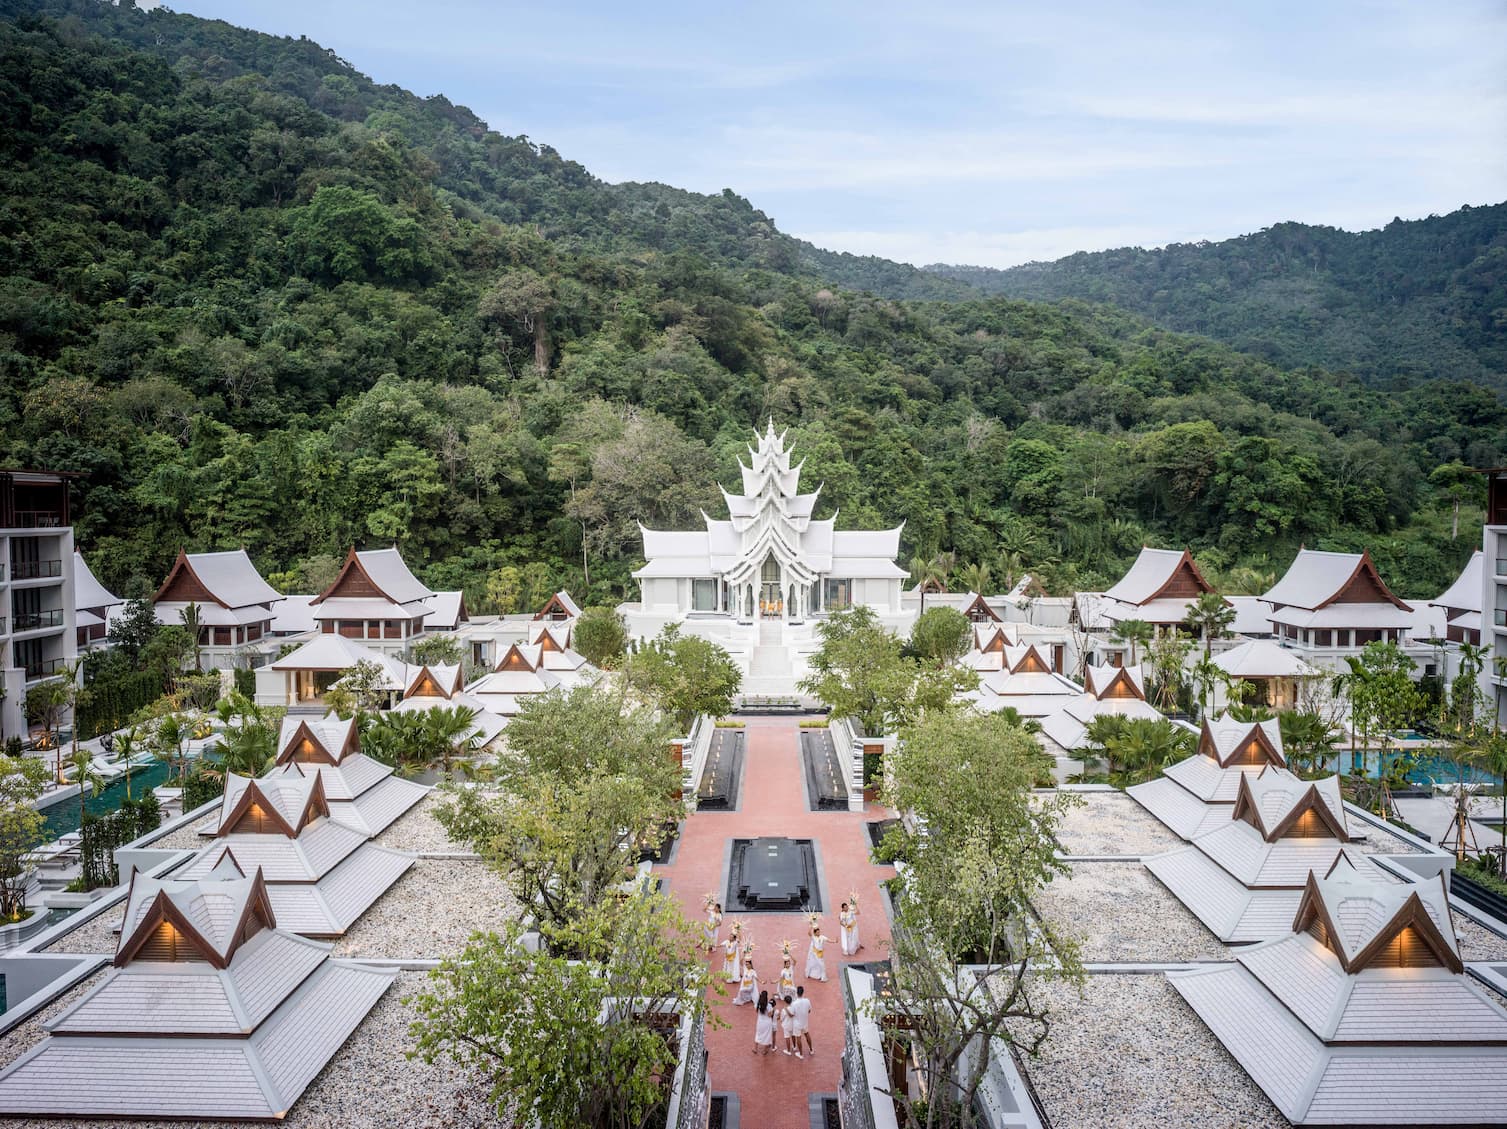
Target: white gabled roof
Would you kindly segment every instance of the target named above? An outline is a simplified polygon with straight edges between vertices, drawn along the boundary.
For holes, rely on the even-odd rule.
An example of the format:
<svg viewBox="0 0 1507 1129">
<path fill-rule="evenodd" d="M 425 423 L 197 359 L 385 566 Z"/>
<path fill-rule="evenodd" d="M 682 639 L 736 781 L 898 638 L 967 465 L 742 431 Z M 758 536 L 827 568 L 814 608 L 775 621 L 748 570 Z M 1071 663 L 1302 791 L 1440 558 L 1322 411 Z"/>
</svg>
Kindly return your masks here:
<svg viewBox="0 0 1507 1129">
<path fill-rule="evenodd" d="M 283 882 L 315 882 L 367 844 L 368 833 L 330 817 L 317 820 L 307 826 L 297 838 L 291 839 L 283 835 L 235 831 L 214 839 L 178 872 L 185 879 L 207 879 L 224 863 L 227 850 L 238 866 L 248 874 L 260 868 L 267 884 Z"/>
<path fill-rule="evenodd" d="M 1213 753 L 1221 766 L 1232 766 L 1231 761 L 1249 744 L 1264 739 L 1266 747 L 1276 756 L 1278 764 L 1286 766 L 1286 758 L 1278 720 L 1274 718 L 1248 722 L 1239 720 L 1226 713 L 1217 718 L 1205 717 L 1200 735 L 1200 752 L 1210 752 L 1206 745 L 1211 745 Z M 1232 783 L 1238 785 L 1238 777 Z"/>
<path fill-rule="evenodd" d="M 335 715 L 329 714 L 322 717 L 313 717 L 305 715 L 285 715 L 281 723 L 278 744 L 278 757 L 282 758 L 289 753 L 289 746 L 301 730 L 306 730 L 323 751 L 338 763 L 342 759 L 356 723 L 354 718 L 342 719 Z"/>
<path fill-rule="evenodd" d="M 1185 550 L 1163 550 L 1143 546 L 1138 556 L 1124 576 L 1103 594 L 1106 598 L 1125 604 L 1139 607 L 1148 604 L 1169 583 L 1185 561 L 1192 565 L 1191 555 Z"/>
<path fill-rule="evenodd" d="M 1055 712 L 1045 717 L 1042 723 L 1043 732 L 1061 747 L 1071 751 L 1084 746 L 1088 724 L 1096 717 L 1103 715 L 1116 715 L 1134 719 L 1164 720 L 1163 715 L 1141 698 L 1122 698 L 1098 699 L 1088 693 L 1074 699 L 1070 699 Z"/>
<path fill-rule="evenodd" d="M 1237 797 L 1242 775 L 1258 773 L 1264 765 L 1235 765 L 1225 768 L 1211 757 L 1197 753 L 1163 769 L 1163 774 L 1204 802 L 1218 804 L 1233 804 Z"/>
<path fill-rule="evenodd" d="M 1376 572 L 1367 553 L 1339 553 L 1310 550 L 1303 547 L 1282 578 L 1261 597 L 1267 604 L 1311 611 L 1315 611 L 1336 600 L 1340 593 L 1359 574 Z M 1375 581 L 1382 586 L 1377 594 L 1390 597 L 1379 602 L 1399 602 L 1376 576 Z"/>
<path fill-rule="evenodd" d="M 463 591 L 441 591 L 421 601 L 428 612 L 426 623 L 428 629 L 455 630 L 465 618 L 464 614 Z"/>
<path fill-rule="evenodd" d="M 1304 780 L 1284 769 L 1268 765 L 1260 773 L 1243 777 L 1242 784 L 1256 818 L 1256 827 L 1268 840 L 1277 832 L 1281 825 L 1299 806 L 1320 805 L 1326 809 L 1334 824 L 1342 833 L 1339 837 L 1348 840 L 1349 832 L 1338 776 L 1334 775 L 1316 780 Z"/>
<path fill-rule="evenodd" d="M 269 604 L 283 599 L 261 576 L 244 550 L 183 554 L 192 572 L 221 605 L 227 608 L 236 609 L 258 604 Z"/>
<path fill-rule="evenodd" d="M 384 665 L 381 653 L 336 633 L 323 633 L 284 656 L 267 665 L 272 670 L 303 670 L 334 671 L 347 670 L 363 660 Z"/>
<path fill-rule="evenodd" d="M 1346 852 L 1343 841 L 1329 838 L 1283 838 L 1269 842 L 1248 822 L 1232 819 L 1224 825 L 1195 839 L 1190 849 L 1201 851 L 1247 888 L 1301 889 L 1312 871 L 1328 871 Z M 1372 865 L 1360 856 L 1368 870 Z"/>
<path fill-rule="evenodd" d="M 1319 673 L 1294 653 L 1265 638 L 1246 642 L 1214 656 L 1212 662 L 1231 677 L 1250 678 L 1278 678 L 1309 677 Z"/>
<path fill-rule="evenodd" d="M 74 603 L 76 609 L 95 609 L 106 608 L 124 603 L 121 599 L 109 592 L 96 578 L 88 566 L 82 554 L 75 549 L 73 556 Z"/>
<path fill-rule="evenodd" d="M 1229 803 L 1219 804 L 1206 802 L 1168 775 L 1162 775 L 1144 783 L 1128 787 L 1125 791 L 1153 816 L 1184 840 L 1190 840 L 1222 825 L 1232 817 Z"/>
<path fill-rule="evenodd" d="M 1126 680 L 1141 699 L 1145 698 L 1143 667 L 1139 664 L 1122 666 L 1090 665 L 1085 668 L 1085 691 L 1096 698 L 1101 698 L 1120 678 Z"/>
<path fill-rule="evenodd" d="M 389 890 L 414 864 L 417 856 L 369 844 L 340 863 L 316 883 L 270 883 L 267 889 L 280 929 L 306 936 L 323 938 L 340 936 L 379 898 Z"/>
<path fill-rule="evenodd" d="M 117 960 L 135 942 L 139 931 L 153 927 L 159 903 L 168 905 L 188 924 L 209 947 L 209 953 L 227 962 L 243 940 L 239 930 L 263 883 L 253 864 L 216 870 L 217 859 L 202 867 L 201 873 L 190 875 L 186 871 L 171 878 L 151 878 L 139 871 L 133 872 L 117 946 Z"/>
<path fill-rule="evenodd" d="M 1483 554 L 1479 549 L 1474 552 L 1458 577 L 1442 594 L 1429 603 L 1444 608 L 1452 614 L 1463 612 L 1481 613 L 1483 596 Z"/>
<path fill-rule="evenodd" d="M 1270 606 L 1258 596 L 1246 595 L 1230 595 L 1225 598 L 1235 611 L 1235 616 L 1229 626 L 1229 631 L 1235 636 L 1264 636 L 1272 634 L 1272 625 L 1270 620 L 1271 610 Z"/>
<path fill-rule="evenodd" d="M 1189 845 L 1144 859 L 1144 866 L 1220 940 L 1230 945 L 1262 941 L 1289 934 L 1302 894 L 1301 889 L 1251 889 L 1243 885 L 1206 855 Z"/>
</svg>

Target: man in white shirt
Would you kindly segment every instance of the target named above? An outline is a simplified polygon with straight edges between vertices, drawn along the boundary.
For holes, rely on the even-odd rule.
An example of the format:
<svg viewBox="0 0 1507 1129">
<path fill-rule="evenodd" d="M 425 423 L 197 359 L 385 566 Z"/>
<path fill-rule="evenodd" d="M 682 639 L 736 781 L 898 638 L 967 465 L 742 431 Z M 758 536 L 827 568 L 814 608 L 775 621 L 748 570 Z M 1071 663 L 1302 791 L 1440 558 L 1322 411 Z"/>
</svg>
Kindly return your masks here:
<svg viewBox="0 0 1507 1129">
<path fill-rule="evenodd" d="M 796 987 L 797 998 L 789 1005 L 793 1021 L 792 1033 L 796 1040 L 798 1053 L 801 1039 L 804 1039 L 808 1055 L 815 1057 L 809 1030 L 809 1024 L 812 1002 L 804 996 L 804 986 Z"/>
</svg>

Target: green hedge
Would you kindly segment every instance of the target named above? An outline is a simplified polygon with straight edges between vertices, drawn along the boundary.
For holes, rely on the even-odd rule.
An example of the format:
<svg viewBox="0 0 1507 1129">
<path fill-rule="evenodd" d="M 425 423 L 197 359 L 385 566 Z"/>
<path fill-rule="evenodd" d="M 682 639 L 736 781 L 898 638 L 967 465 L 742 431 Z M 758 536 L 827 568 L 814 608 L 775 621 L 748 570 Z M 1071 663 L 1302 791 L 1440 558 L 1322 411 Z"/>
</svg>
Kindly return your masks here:
<svg viewBox="0 0 1507 1129">
<path fill-rule="evenodd" d="M 254 670 L 243 668 L 236 668 L 233 672 L 235 688 L 237 692 L 248 698 L 254 698 L 256 686 L 255 674 Z"/>
<path fill-rule="evenodd" d="M 223 777 L 209 774 L 195 774 L 186 780 L 183 787 L 183 812 L 191 811 L 223 794 Z"/>
<path fill-rule="evenodd" d="M 85 815 L 81 833 L 81 883 L 84 890 L 117 885 L 120 879 L 114 856 L 115 849 L 156 829 L 161 824 L 161 811 L 155 794 L 149 791 L 139 799 L 125 801 L 120 809 L 102 816 Z"/>
<path fill-rule="evenodd" d="M 80 738 L 86 740 L 114 730 L 126 724 L 132 715 L 158 698 L 163 690 L 161 679 L 151 672 L 134 672 L 117 678 L 97 679 L 87 684 L 87 698 L 80 703 L 77 713 L 77 722 Z"/>
</svg>

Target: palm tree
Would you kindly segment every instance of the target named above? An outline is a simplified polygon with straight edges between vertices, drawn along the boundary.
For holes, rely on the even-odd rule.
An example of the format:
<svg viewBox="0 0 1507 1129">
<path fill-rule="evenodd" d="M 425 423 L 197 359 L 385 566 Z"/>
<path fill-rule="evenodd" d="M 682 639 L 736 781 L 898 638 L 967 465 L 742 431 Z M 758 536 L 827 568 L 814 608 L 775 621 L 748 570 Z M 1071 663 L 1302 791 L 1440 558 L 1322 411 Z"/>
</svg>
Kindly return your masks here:
<svg viewBox="0 0 1507 1129">
<path fill-rule="evenodd" d="M 190 601 L 180 612 L 180 621 L 190 636 L 195 673 L 201 670 L 200 649 L 201 610 L 198 604 Z"/>
<path fill-rule="evenodd" d="M 1200 717 L 1207 714 L 1209 700 L 1216 687 L 1227 680 L 1225 672 L 1207 656 L 1192 667 L 1190 674 L 1199 691 Z"/>
<path fill-rule="evenodd" d="M 1283 711 L 1278 717 L 1283 746 L 1289 758 L 1297 763 L 1300 773 L 1322 771 L 1323 762 L 1331 755 L 1338 735 L 1329 721 L 1316 712 Z"/>
<path fill-rule="evenodd" d="M 943 566 L 943 557 L 939 554 L 928 558 L 918 555 L 912 558 L 910 569 L 920 596 L 920 611 L 925 612 L 925 598 L 928 587 L 934 584 L 941 592 L 946 590 L 947 573 Z"/>
<path fill-rule="evenodd" d="M 1138 646 L 1149 643 L 1155 635 L 1155 628 L 1149 622 L 1138 619 L 1129 619 L 1117 624 L 1113 632 L 1113 639 L 1130 644 L 1130 665 L 1135 666 L 1138 661 Z"/>
<path fill-rule="evenodd" d="M 1017 728 L 1034 735 L 1042 732 L 1042 725 L 1037 719 L 1023 717 L 1016 707 L 1010 706 L 996 711 L 996 715 L 1012 727 Z"/>
<path fill-rule="evenodd" d="M 260 775 L 276 755 L 276 736 L 271 727 L 257 720 L 247 719 L 239 725 L 230 727 L 222 732 L 219 742 L 220 755 L 219 774 L 228 772 L 251 777 Z"/>
<path fill-rule="evenodd" d="M 982 596 L 987 595 L 989 586 L 991 582 L 991 570 L 987 564 L 979 563 L 973 563 L 959 569 L 957 575 L 958 583 L 967 590 Z"/>
<path fill-rule="evenodd" d="M 1019 551 L 1008 551 L 1001 554 L 999 562 L 1003 570 L 1003 585 L 1006 592 L 1013 590 L 1017 582 L 1026 570 L 1025 559 Z"/>
<path fill-rule="evenodd" d="M 86 798 L 90 791 L 99 792 L 103 786 L 103 778 L 94 770 L 92 756 L 88 751 L 75 749 L 67 760 L 74 772 L 74 781 L 79 787 L 79 803 L 80 807 L 79 828 L 83 827 L 86 811 Z"/>
<path fill-rule="evenodd" d="M 1204 592 L 1188 606 L 1183 623 L 1191 630 L 1202 635 L 1206 659 L 1210 656 L 1212 639 L 1224 637 L 1235 617 L 1234 608 L 1217 592 Z"/>
<path fill-rule="evenodd" d="M 187 719 L 177 714 L 168 714 L 159 719 L 154 736 L 155 750 L 162 759 L 166 759 L 171 767 L 176 769 L 178 784 L 182 784 L 185 775 L 184 744 L 191 734 L 191 729 Z"/>
<path fill-rule="evenodd" d="M 438 759 L 444 773 L 448 776 L 452 769 L 452 758 L 457 755 L 468 757 L 476 751 L 479 737 L 474 725 L 478 710 L 465 706 L 435 708 L 428 711 L 425 717 L 427 734 L 433 751 L 438 753 Z"/>
<path fill-rule="evenodd" d="M 1490 653 L 1490 647 L 1485 645 L 1477 646 L 1462 641 L 1458 646 L 1460 656 L 1458 672 L 1450 688 L 1449 704 L 1453 711 L 1456 729 L 1463 732 L 1475 728 L 1479 687 L 1478 678 Z"/>
<path fill-rule="evenodd" d="M 119 732 L 115 737 L 114 751 L 125 767 L 126 799 L 131 800 L 131 777 L 133 770 L 129 760 L 135 752 L 137 744 L 141 741 L 141 731 L 139 727 L 132 726 Z"/>
</svg>

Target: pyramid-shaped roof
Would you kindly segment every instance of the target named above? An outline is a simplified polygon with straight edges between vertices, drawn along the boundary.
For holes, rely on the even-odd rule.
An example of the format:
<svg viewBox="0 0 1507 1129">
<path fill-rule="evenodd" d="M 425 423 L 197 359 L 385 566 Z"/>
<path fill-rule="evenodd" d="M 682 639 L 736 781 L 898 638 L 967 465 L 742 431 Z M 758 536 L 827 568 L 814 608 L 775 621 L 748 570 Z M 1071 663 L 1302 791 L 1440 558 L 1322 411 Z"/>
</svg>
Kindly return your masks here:
<svg viewBox="0 0 1507 1129">
<path fill-rule="evenodd" d="M 359 731 L 354 717 L 345 720 L 331 714 L 321 718 L 314 718 L 304 715 L 286 715 L 281 725 L 277 763 L 282 765 L 300 762 L 339 765 L 346 757 L 359 750 Z"/>
<path fill-rule="evenodd" d="M 133 871 L 114 963 L 122 967 L 138 957 L 155 960 L 202 959 L 221 969 L 229 964 L 237 948 L 259 929 L 277 927 L 260 870 L 250 876 L 226 877 L 227 871 L 221 868 L 218 876 L 197 880 L 151 878 Z"/>
<path fill-rule="evenodd" d="M 1287 836 L 1330 836 L 1343 842 L 1350 838 L 1337 775 L 1314 781 L 1305 781 L 1285 770 L 1269 766 L 1255 774 L 1242 774 L 1232 817 L 1250 823 L 1268 843 Z"/>
<path fill-rule="evenodd" d="M 1325 875 L 1310 874 L 1293 928 L 1298 933 L 1320 924 L 1320 939 L 1334 952 L 1347 972 L 1355 973 L 1374 964 L 1381 966 L 1394 965 L 1397 960 L 1421 959 L 1462 973 L 1464 967 L 1458 949 L 1442 874 L 1429 879 L 1395 883 L 1383 882 L 1362 873 L 1343 855 Z M 1422 948 L 1409 954 L 1409 939 Z M 1410 931 L 1410 938 L 1399 940 L 1404 930 Z"/>
<path fill-rule="evenodd" d="M 1101 701 L 1113 698 L 1133 698 L 1145 701 L 1144 675 L 1142 667 L 1137 664 L 1125 666 L 1089 666 L 1085 668 L 1085 688 L 1087 693 Z"/>
<path fill-rule="evenodd" d="M 1198 745 L 1198 753 L 1212 759 L 1222 768 L 1269 764 L 1285 767 L 1287 763 L 1281 737 L 1280 725 L 1275 718 L 1256 721 L 1240 721 L 1227 714 L 1217 719 L 1204 718 Z"/>
<path fill-rule="evenodd" d="M 216 835 L 223 836 L 238 832 L 266 833 L 276 832 L 295 839 L 311 821 L 330 814 L 321 777 L 318 773 L 276 773 L 260 778 L 250 778 L 227 772 Z"/>
</svg>

